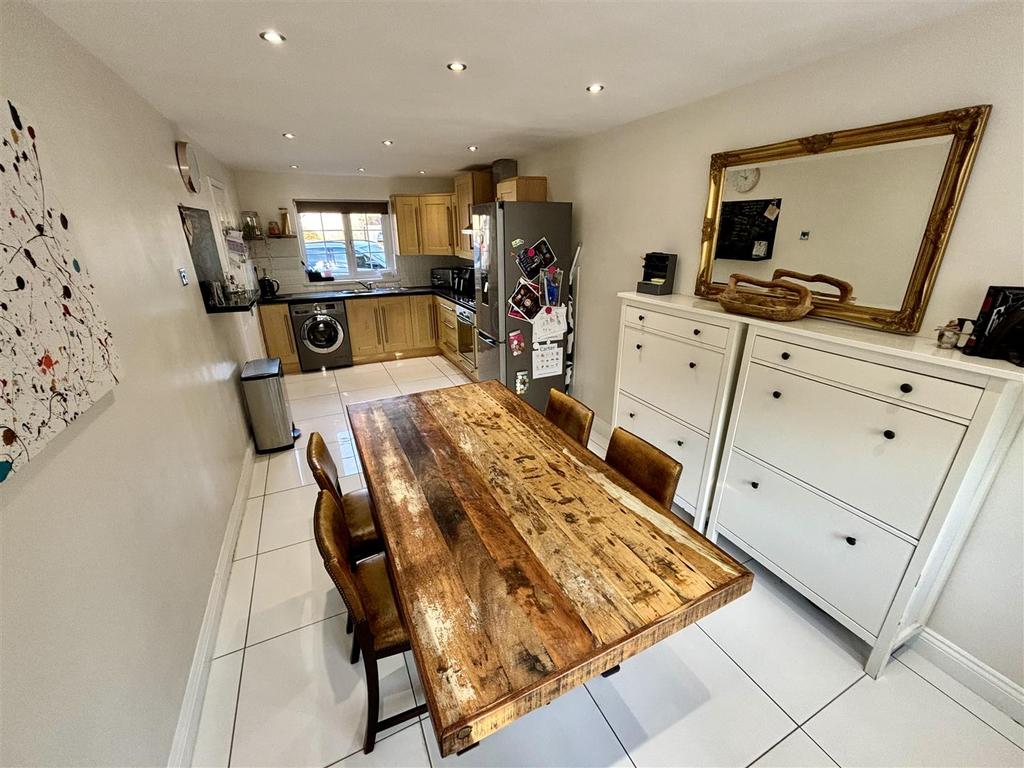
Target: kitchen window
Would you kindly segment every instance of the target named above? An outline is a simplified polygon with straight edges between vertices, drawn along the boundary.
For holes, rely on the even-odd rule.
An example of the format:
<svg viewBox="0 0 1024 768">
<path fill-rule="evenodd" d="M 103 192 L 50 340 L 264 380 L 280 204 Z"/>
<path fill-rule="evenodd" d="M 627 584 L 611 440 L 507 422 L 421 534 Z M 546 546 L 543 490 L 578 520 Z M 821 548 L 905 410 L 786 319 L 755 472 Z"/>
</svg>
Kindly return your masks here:
<svg viewBox="0 0 1024 768">
<path fill-rule="evenodd" d="M 296 201 L 299 231 L 307 273 L 311 280 L 349 279 L 378 277 L 384 270 L 393 270 L 395 265 L 387 203 L 366 202 Z"/>
</svg>

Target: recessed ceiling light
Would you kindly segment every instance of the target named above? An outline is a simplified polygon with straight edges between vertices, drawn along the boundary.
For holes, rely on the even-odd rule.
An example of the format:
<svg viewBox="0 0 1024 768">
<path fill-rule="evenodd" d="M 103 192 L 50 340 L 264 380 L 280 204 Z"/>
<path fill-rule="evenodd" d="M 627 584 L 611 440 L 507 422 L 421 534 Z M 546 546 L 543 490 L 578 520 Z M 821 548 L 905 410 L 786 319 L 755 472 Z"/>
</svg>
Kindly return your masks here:
<svg viewBox="0 0 1024 768">
<path fill-rule="evenodd" d="M 259 33 L 259 37 L 270 44 L 277 45 L 283 44 L 287 38 L 277 31 L 272 29 L 269 29 Z"/>
<path fill-rule="evenodd" d="M 392 146 L 394 142 L 390 139 L 386 139 L 382 141 L 382 144 L 386 146 Z"/>
<path fill-rule="evenodd" d="M 460 72 L 464 71 L 469 67 L 465 63 L 457 61 L 453 61 L 446 65 L 447 69 L 454 72 Z"/>
<path fill-rule="evenodd" d="M 419 170 L 419 174 L 421 175 L 425 175 L 426 173 L 426 171 L 424 170 Z"/>
<path fill-rule="evenodd" d="M 606 87 L 602 84 L 598 83 L 594 83 L 586 87 L 586 91 L 589 93 L 594 94 L 602 92 Z"/>
<path fill-rule="evenodd" d="M 283 137 L 290 140 L 295 138 L 295 134 L 290 132 L 286 132 L 282 134 Z"/>
<path fill-rule="evenodd" d="M 300 167 L 296 164 L 292 164 L 291 166 L 290 164 L 290 168 L 294 169 L 298 169 Z"/>
<path fill-rule="evenodd" d="M 476 152 L 480 148 L 476 145 L 471 145 L 467 147 L 467 150 L 471 152 Z"/>
<path fill-rule="evenodd" d="M 365 172 L 365 168 L 361 167 L 357 169 L 359 173 L 363 173 Z"/>
</svg>

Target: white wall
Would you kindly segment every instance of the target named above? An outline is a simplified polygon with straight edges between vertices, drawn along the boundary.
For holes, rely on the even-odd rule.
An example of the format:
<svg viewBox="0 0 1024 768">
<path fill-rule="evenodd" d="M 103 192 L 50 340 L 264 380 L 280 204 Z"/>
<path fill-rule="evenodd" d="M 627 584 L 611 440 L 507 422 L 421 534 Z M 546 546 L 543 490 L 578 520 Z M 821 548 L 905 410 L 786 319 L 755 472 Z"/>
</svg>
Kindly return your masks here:
<svg viewBox="0 0 1024 768">
<path fill-rule="evenodd" d="M 955 316 L 974 316 L 988 284 L 1024 284 L 1024 245 L 1021 238 L 1024 179 L 1022 85 L 1022 6 L 1018 3 L 992 4 L 932 26 L 896 37 L 882 45 L 856 51 L 615 129 L 561 145 L 520 160 L 521 174 L 548 175 L 551 199 L 574 201 L 574 237 L 583 241 L 576 395 L 607 421 L 611 415 L 619 304 L 615 292 L 636 288 L 643 253 L 658 250 L 680 254 L 676 292 L 692 292 L 698 260 L 710 154 L 827 131 L 867 125 L 976 104 L 992 103 L 993 111 L 922 329 L 929 329 Z M 1019 496 L 990 498 L 934 616 L 932 628 L 1021 684 L 1020 528 L 1023 517 Z M 1021 489 L 1020 462 L 1006 462 L 998 487 Z M 976 608 L 983 593 L 998 596 L 1005 610 L 982 614 Z M 600 98 L 616 98 L 611 89 Z"/>
<path fill-rule="evenodd" d="M 294 200 L 362 200 L 387 201 L 392 194 L 421 194 L 453 191 L 453 178 L 411 177 L 336 176 L 294 172 L 290 173 L 273 173 L 237 170 L 235 176 L 241 210 L 254 210 L 259 213 L 264 227 L 273 219 L 279 219 L 279 207 L 288 207 L 295 222 Z M 280 282 L 282 293 L 327 290 L 340 287 L 337 283 L 308 283 L 303 269 L 301 245 L 296 240 L 284 239 L 253 243 L 252 250 L 255 264 Z M 430 267 L 469 263 L 454 257 L 417 256 L 396 257 L 396 265 L 402 285 L 428 285 Z"/>
<path fill-rule="evenodd" d="M 106 68 L 29 5 L 0 3 L 0 63 L 4 93 L 36 129 L 49 187 L 71 214 L 78 253 L 89 268 L 123 363 L 122 383 L 0 488 L 2 619 L 0 630 L 0 763 L 11 765 L 68 764 L 156 765 L 166 762 L 217 557 L 248 439 L 236 381 L 238 364 L 251 346 L 260 347 L 258 332 L 248 315 L 206 316 L 196 282 L 182 288 L 175 268 L 191 265 L 176 206 L 181 203 L 203 207 L 205 199 L 186 193 L 174 163 L 175 128 Z M 204 154 L 204 171 L 230 184 L 231 174 Z"/>
</svg>

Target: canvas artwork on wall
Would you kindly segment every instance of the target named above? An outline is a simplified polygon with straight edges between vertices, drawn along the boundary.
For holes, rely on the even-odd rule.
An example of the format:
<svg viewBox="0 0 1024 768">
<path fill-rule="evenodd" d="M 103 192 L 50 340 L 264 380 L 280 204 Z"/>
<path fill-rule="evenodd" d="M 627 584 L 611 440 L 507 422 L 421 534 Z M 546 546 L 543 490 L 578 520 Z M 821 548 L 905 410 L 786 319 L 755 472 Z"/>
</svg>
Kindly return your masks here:
<svg viewBox="0 0 1024 768">
<path fill-rule="evenodd" d="M 0 181 L 3 205 L 0 232 L 0 484 L 39 453 L 46 443 L 77 419 L 118 382 L 119 362 L 107 324 L 99 309 L 86 267 L 73 252 L 71 235 L 74 224 L 46 182 L 41 162 L 42 153 L 39 133 L 21 117 L 15 106 L 8 100 L 9 124 L 3 132 L 0 156 Z"/>
</svg>

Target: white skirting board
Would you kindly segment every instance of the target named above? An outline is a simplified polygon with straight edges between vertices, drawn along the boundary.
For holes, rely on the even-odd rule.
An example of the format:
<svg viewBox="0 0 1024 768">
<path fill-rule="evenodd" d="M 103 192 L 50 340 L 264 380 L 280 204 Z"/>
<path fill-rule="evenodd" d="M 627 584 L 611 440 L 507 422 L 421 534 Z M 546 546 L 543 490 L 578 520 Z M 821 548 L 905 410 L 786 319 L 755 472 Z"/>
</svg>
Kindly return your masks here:
<svg viewBox="0 0 1024 768">
<path fill-rule="evenodd" d="M 191 764 L 219 624 L 231 568 L 234 550 L 248 498 L 251 477 L 254 469 L 255 455 L 254 448 L 250 443 L 243 459 L 241 474 L 230 512 L 190 670 L 177 725 L 167 763 L 170 768 L 189 768 Z"/>
<path fill-rule="evenodd" d="M 1024 688 L 982 662 L 944 637 L 926 627 L 908 643 L 910 647 L 951 677 L 984 699 L 1019 723 L 1024 723 Z"/>
</svg>

